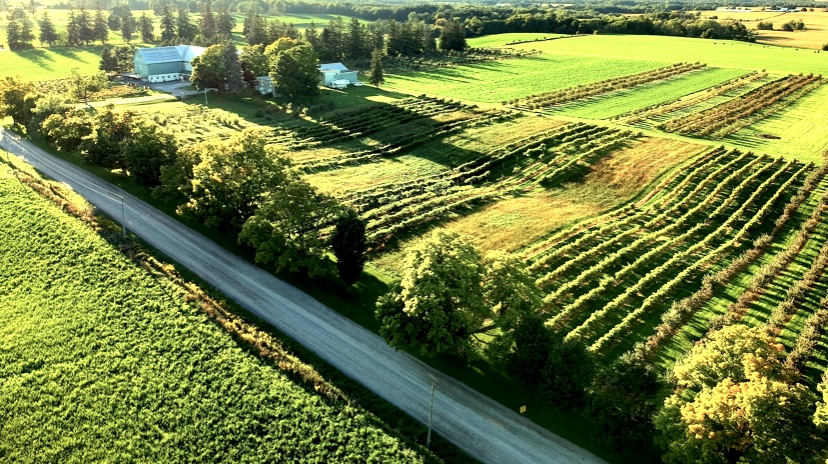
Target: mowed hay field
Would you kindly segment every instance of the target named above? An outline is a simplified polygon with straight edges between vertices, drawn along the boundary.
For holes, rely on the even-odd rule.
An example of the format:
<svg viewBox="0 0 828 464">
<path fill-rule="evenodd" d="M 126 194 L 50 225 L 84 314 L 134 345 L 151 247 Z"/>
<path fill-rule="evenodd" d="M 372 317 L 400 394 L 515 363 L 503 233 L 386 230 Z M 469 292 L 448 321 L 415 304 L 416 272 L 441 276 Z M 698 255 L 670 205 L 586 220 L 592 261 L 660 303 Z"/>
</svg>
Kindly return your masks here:
<svg viewBox="0 0 828 464">
<path fill-rule="evenodd" d="M 701 12 L 702 18 L 708 19 L 714 16 L 720 21 L 741 21 L 748 30 L 753 30 L 757 35 L 757 43 L 790 47 L 797 47 L 816 50 L 821 49 L 823 45 L 828 44 L 828 13 L 820 7 L 812 9 L 815 11 L 778 12 L 770 11 L 742 11 L 738 12 L 724 11 L 713 11 L 707 10 Z M 791 21 L 803 21 L 807 30 L 790 32 L 781 30 L 782 25 Z M 772 22 L 774 30 L 757 30 L 758 22 Z"/>
<path fill-rule="evenodd" d="M 152 274 L 132 262 L 89 227 L 22 185 L 5 164 L 0 165 L 0 354 L 0 460 L 7 462 L 206 462 L 274 462 L 297 461 L 332 462 L 421 462 L 425 458 L 385 431 L 377 419 L 361 409 L 314 391 L 312 385 L 295 383 L 276 367 L 244 349 L 188 299 L 184 290 L 157 272 Z M 298 360 L 287 358 L 284 364 L 311 371 Z"/>
</svg>

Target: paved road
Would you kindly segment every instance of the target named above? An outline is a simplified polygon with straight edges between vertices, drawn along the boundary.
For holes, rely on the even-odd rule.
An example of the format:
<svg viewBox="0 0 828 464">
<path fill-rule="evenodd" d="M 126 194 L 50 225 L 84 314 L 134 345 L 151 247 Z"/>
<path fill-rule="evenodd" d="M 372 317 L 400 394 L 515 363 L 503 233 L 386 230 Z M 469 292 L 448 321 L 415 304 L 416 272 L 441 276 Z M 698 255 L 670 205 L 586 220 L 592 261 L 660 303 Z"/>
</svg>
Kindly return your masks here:
<svg viewBox="0 0 828 464">
<path fill-rule="evenodd" d="M 227 251 L 208 239 L 118 188 L 72 165 L 47 154 L 32 144 L 7 136 L 2 145 L 49 177 L 66 183 L 111 217 L 121 218 L 122 206 L 128 229 L 194 272 L 221 291 L 383 398 L 421 422 L 426 423 L 432 382 L 436 384 L 433 424 L 434 430 L 480 461 L 499 464 L 574 463 L 602 463 L 598 457 L 544 429 L 462 383 L 433 369 L 407 354 L 393 350 L 379 337 L 338 314 L 297 289 Z"/>
</svg>

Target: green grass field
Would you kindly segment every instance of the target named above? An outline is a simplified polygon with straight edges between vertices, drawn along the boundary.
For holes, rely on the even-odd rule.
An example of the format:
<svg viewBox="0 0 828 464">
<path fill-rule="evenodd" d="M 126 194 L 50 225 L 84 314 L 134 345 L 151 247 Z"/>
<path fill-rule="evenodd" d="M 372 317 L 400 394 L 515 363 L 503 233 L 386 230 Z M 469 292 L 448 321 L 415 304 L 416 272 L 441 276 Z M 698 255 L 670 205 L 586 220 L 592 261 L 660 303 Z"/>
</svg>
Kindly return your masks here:
<svg viewBox="0 0 828 464">
<path fill-rule="evenodd" d="M 573 103 L 555 108 L 552 112 L 588 119 L 608 119 L 632 111 L 685 96 L 708 88 L 746 73 L 742 70 L 725 68 L 705 68 L 700 71 L 680 76 L 663 81 L 631 89 Z"/>
<path fill-rule="evenodd" d="M 828 107 L 825 103 L 828 99 L 828 86 L 824 85 L 793 103 L 786 109 L 737 132 L 727 137 L 726 141 L 749 147 L 758 152 L 765 152 L 812 161 L 820 164 L 824 163 L 824 155 L 828 147 L 828 132 L 824 123 L 828 118 Z"/>
<path fill-rule="evenodd" d="M 811 73 L 828 75 L 828 56 L 811 50 L 801 50 L 742 42 L 674 37 L 667 37 L 624 35 L 595 35 L 552 41 L 517 45 L 513 48 L 528 49 L 535 49 L 551 55 L 572 55 L 611 59 L 656 61 L 672 63 L 678 61 L 707 63 L 710 67 L 723 67 L 756 70 L 763 69 L 780 74 L 801 73 Z"/>
<path fill-rule="evenodd" d="M 173 461 L 302 461 L 419 462 L 424 458 L 386 432 L 372 415 L 289 380 L 280 370 L 244 349 L 185 298 L 185 291 L 168 280 L 139 268 L 85 225 L 20 183 L 4 164 L 0 168 L 0 292 L 0 418 L 0 460 L 12 462 Z"/>
<path fill-rule="evenodd" d="M 385 88 L 414 95 L 424 93 L 477 102 L 494 103 L 607 79 L 620 76 L 660 68 L 659 62 L 642 60 L 632 62 L 628 60 L 608 58 L 596 59 L 589 57 L 546 54 L 517 60 L 505 60 L 460 67 L 387 76 Z M 543 43 L 566 42 L 569 38 Z"/>
</svg>

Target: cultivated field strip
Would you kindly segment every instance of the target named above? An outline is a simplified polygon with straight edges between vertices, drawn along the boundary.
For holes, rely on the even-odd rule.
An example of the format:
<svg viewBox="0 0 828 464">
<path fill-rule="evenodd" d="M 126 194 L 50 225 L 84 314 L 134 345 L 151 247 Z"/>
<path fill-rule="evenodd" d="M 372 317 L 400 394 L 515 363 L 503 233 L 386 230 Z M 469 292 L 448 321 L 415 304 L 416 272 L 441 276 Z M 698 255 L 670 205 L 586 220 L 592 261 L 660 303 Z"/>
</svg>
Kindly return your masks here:
<svg viewBox="0 0 828 464">
<path fill-rule="evenodd" d="M 539 94 L 516 100 L 502 103 L 513 105 L 516 109 L 527 110 L 534 110 L 543 109 L 616 91 L 647 84 L 701 69 L 707 65 L 699 63 L 678 63 L 669 66 L 641 73 L 614 78 L 589 84 L 581 85 L 557 91 Z"/>
<path fill-rule="evenodd" d="M 348 166 L 375 162 L 381 159 L 396 156 L 403 153 L 403 151 L 437 138 L 442 138 L 461 131 L 478 126 L 498 123 L 516 117 L 516 113 L 497 111 L 469 113 L 460 119 L 452 121 L 444 121 L 428 120 L 426 124 L 418 126 L 414 133 L 400 135 L 375 148 L 353 152 L 344 152 L 322 159 L 308 161 L 297 164 L 297 168 L 304 173 L 310 173 Z"/>
<path fill-rule="evenodd" d="M 645 214 L 639 228 L 634 226 L 612 230 L 613 236 L 605 235 L 583 245 L 583 249 L 570 251 L 570 258 L 539 279 L 538 283 L 545 288 L 550 288 L 550 284 L 567 274 L 558 270 L 586 269 L 575 278 L 564 283 L 544 298 L 543 310 L 548 310 L 553 305 L 560 304 L 575 289 L 584 290 L 583 285 L 593 280 L 617 263 L 642 251 L 657 237 L 666 236 L 686 229 L 687 224 L 695 218 L 696 214 L 712 206 L 713 202 L 719 199 L 719 192 L 733 185 L 739 177 L 760 163 L 760 159 L 743 153 L 706 174 L 703 170 L 698 174 L 705 176 L 692 191 L 669 208 L 658 214 Z M 659 252 L 667 244 L 665 243 L 644 253 L 640 259 L 645 259 Z M 731 168 L 740 163 L 740 168 L 725 178 L 727 168 Z M 580 297 L 586 299 L 591 294 L 587 293 Z M 693 203 L 697 196 L 700 201 Z M 728 155 L 738 155 L 734 151 Z"/>
<path fill-rule="evenodd" d="M 549 325 L 554 326 L 581 324 L 587 316 L 588 309 L 607 295 L 607 291 L 618 288 L 618 284 L 630 278 L 645 274 L 660 264 L 662 260 L 679 254 L 684 246 L 690 246 L 695 238 L 703 236 L 707 228 L 704 214 L 716 205 L 715 213 L 719 214 L 728 207 L 732 206 L 735 200 L 733 195 L 725 195 L 726 191 L 739 192 L 746 190 L 753 185 L 752 180 L 773 166 L 767 162 L 751 176 L 746 175 L 757 163 L 749 163 L 720 184 L 700 202 L 686 214 L 664 229 L 641 234 L 637 240 L 608 256 L 596 266 L 603 270 L 619 269 L 614 274 L 603 279 L 597 287 L 593 287 L 586 293 L 580 294 L 576 300 L 563 308 L 562 312 L 549 321 Z M 653 242 L 660 243 L 637 256 L 637 251 L 653 244 Z M 631 263 L 627 263 L 621 258 L 639 256 Z M 579 275 L 578 284 L 589 283 L 590 279 L 584 281 Z M 688 231 L 686 225 L 692 221 L 697 221 Z M 550 298 L 546 298 L 544 304 L 551 304 Z M 560 292 L 552 294 L 556 298 L 561 296 Z M 641 291 L 639 287 L 632 287 L 636 292 Z M 674 231 L 677 235 L 671 235 Z"/>
<path fill-rule="evenodd" d="M 718 96 L 733 92 L 743 88 L 754 82 L 764 79 L 768 73 L 755 71 L 746 75 L 731 79 L 715 86 L 711 87 L 704 91 L 674 100 L 657 104 L 621 115 L 615 118 L 620 122 L 632 125 L 637 124 L 648 119 L 652 119 L 694 106 Z"/>
<path fill-rule="evenodd" d="M 598 233 L 597 229 L 610 230 L 614 227 L 614 221 L 625 219 L 629 217 L 644 214 L 640 208 L 653 198 L 665 192 L 676 191 L 678 185 L 683 182 L 703 164 L 710 163 L 716 158 L 725 154 L 725 150 L 721 147 L 709 150 L 703 154 L 694 158 L 675 169 L 653 188 L 641 199 L 632 204 L 608 212 L 557 232 L 542 240 L 529 245 L 522 253 L 532 272 L 544 267 L 548 267 L 548 263 L 561 252 L 560 246 L 566 247 L 574 240 L 581 240 L 584 235 L 592 235 Z"/>
<path fill-rule="evenodd" d="M 722 138 L 740 129 L 785 107 L 809 92 L 815 89 L 824 82 L 822 76 L 808 75 L 791 75 L 772 81 L 726 103 L 706 110 L 673 119 L 656 127 L 669 132 L 675 132 L 685 135 L 700 137 Z"/>
<path fill-rule="evenodd" d="M 780 187 L 775 192 L 741 228 L 732 240 L 727 240 L 716 248 L 699 257 L 688 266 L 684 266 L 675 276 L 648 296 L 643 303 L 625 316 L 590 346 L 593 351 L 603 351 L 611 347 L 625 337 L 640 324 L 643 323 L 643 318 L 663 304 L 678 288 L 694 278 L 699 278 L 706 268 L 725 260 L 740 246 L 743 237 L 757 226 L 759 222 L 766 218 L 790 188 L 803 177 L 811 166 L 803 166 Z M 740 210 L 730 216 L 719 228 L 692 247 L 701 250 L 709 249 L 708 245 L 728 233 L 745 214 L 746 209 L 768 186 L 773 184 L 784 171 L 780 170 L 760 185 Z M 690 257 L 689 250 L 670 259 L 680 265 L 682 260 Z M 666 270 L 665 265 L 650 273 L 657 278 L 659 273 Z M 617 321 L 617 317 L 604 323 L 611 324 Z M 796 163 L 792 161 L 789 167 Z"/>
<path fill-rule="evenodd" d="M 380 251 L 386 243 L 402 232 L 451 217 L 458 213 L 505 196 L 556 185 L 583 174 L 592 164 L 635 136 L 631 132 L 580 123 L 573 123 L 501 146 L 473 160 L 440 174 L 427 176 L 398 184 L 389 184 L 354 194 L 347 200 L 367 223 L 367 235 L 375 251 Z"/>
<path fill-rule="evenodd" d="M 529 267 L 547 293 L 541 311 L 550 314 L 547 325 L 571 338 L 578 338 L 587 342 L 593 351 L 606 352 L 658 316 L 657 310 L 682 290 L 696 286 L 711 268 L 724 267 L 741 252 L 743 243 L 759 231 L 801 186 L 813 166 L 734 151 L 724 153 L 720 150 L 706 154 L 684 168 L 683 175 L 668 176 L 659 194 L 650 196 L 638 211 L 621 210 L 614 218 L 562 239 L 547 252 L 535 255 Z"/>
<path fill-rule="evenodd" d="M 272 140 L 291 149 L 305 149 L 355 139 L 395 126 L 454 112 L 472 112 L 474 108 L 454 101 L 423 96 L 404 99 L 391 103 L 373 105 L 369 107 L 338 112 L 327 119 L 314 121 L 313 125 L 302 125 L 292 129 L 277 129 Z"/>
</svg>

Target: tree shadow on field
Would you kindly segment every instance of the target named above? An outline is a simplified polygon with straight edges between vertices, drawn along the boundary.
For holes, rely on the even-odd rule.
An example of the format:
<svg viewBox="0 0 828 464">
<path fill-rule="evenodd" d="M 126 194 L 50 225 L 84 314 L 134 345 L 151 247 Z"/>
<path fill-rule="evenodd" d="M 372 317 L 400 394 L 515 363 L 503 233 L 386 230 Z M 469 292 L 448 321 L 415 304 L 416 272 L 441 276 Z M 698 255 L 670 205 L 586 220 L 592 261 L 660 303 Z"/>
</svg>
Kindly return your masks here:
<svg viewBox="0 0 828 464">
<path fill-rule="evenodd" d="M 27 50 L 12 52 L 19 57 L 32 62 L 39 67 L 46 70 L 53 70 L 52 66 L 50 66 L 49 62 L 55 62 L 54 58 L 49 55 L 44 49 L 30 49 L 32 50 Z"/>
</svg>

